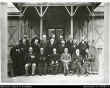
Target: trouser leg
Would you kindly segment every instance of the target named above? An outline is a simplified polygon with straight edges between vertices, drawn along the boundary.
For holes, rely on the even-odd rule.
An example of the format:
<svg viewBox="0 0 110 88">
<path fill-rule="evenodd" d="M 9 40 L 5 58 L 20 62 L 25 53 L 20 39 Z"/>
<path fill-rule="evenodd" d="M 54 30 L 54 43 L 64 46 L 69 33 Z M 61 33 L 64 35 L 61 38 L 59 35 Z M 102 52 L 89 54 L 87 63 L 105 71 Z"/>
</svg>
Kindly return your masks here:
<svg viewBox="0 0 110 88">
<path fill-rule="evenodd" d="M 63 64 L 60 62 L 59 61 L 59 65 L 58 72 L 61 73 L 65 71 L 63 70 L 64 68 Z"/>
<path fill-rule="evenodd" d="M 69 64 L 67 62 L 66 65 L 67 74 L 69 74 Z"/>
<path fill-rule="evenodd" d="M 41 74 L 44 74 L 44 70 L 45 66 L 44 68 L 44 63 L 41 63 Z"/>
<path fill-rule="evenodd" d="M 47 63 L 44 63 L 43 68 L 43 74 L 46 75 L 47 73 Z"/>
<path fill-rule="evenodd" d="M 67 72 L 67 68 L 65 63 L 63 64 L 64 66 L 64 73 L 66 76 Z"/>
<path fill-rule="evenodd" d="M 64 75 L 65 73 L 65 64 L 63 63 Z"/>
<path fill-rule="evenodd" d="M 36 63 L 32 63 L 32 75 L 34 75 L 36 70 Z"/>
<path fill-rule="evenodd" d="M 58 72 L 58 65 L 56 65 L 55 68 L 55 74 L 59 73 Z"/>
<path fill-rule="evenodd" d="M 38 65 L 38 72 L 40 76 L 41 74 L 41 69 L 42 71 L 41 64 L 40 62 Z"/>
<path fill-rule="evenodd" d="M 28 75 L 29 75 L 29 68 L 30 64 L 25 64 L 25 74 Z"/>
</svg>

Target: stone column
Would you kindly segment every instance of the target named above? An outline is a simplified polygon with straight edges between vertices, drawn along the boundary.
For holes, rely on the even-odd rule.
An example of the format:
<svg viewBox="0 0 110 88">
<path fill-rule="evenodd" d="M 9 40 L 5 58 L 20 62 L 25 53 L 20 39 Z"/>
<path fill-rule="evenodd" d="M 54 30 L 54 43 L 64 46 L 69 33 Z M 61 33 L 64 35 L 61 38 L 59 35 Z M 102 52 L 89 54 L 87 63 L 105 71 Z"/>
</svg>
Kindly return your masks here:
<svg viewBox="0 0 110 88">
<path fill-rule="evenodd" d="M 70 18 L 71 16 L 70 22 L 71 31 L 70 35 L 72 39 L 73 37 L 73 6 L 71 6 L 71 9 L 70 14 L 71 12 Z"/>
<path fill-rule="evenodd" d="M 71 28 L 71 32 L 70 35 L 72 39 L 73 37 L 73 17 L 72 15 L 70 21 Z"/>
<path fill-rule="evenodd" d="M 23 35 L 22 28 L 23 27 L 22 16 L 20 14 L 19 19 L 19 41 Z"/>
<path fill-rule="evenodd" d="M 42 40 L 43 28 L 43 19 L 41 15 L 40 20 L 40 39 Z"/>
<path fill-rule="evenodd" d="M 110 40 L 110 3 L 105 3 L 104 6 L 104 29 L 105 27 L 104 36 L 104 82 L 107 83 L 109 82 L 110 84 L 110 74 L 109 76 L 110 72 L 110 44 L 109 46 Z"/>
<path fill-rule="evenodd" d="M 8 71 L 7 66 L 8 68 L 7 64 L 8 66 L 8 27 L 7 23 L 8 25 L 7 21 L 8 23 L 7 18 L 7 3 L 5 3 L 1 2 L 0 5 L 0 14 L 1 12 L 0 17 L 0 27 L 1 31 L 0 29 L 1 33 L 0 31 L 1 35 L 1 43 L 0 41 L 1 45 L 1 56 L 0 54 L 1 58 L 1 62 L 0 60 L 1 64 L 0 63 L 1 67 L 1 71 L 0 69 L 1 73 L 0 71 L 1 75 L 1 80 L 2 82 L 6 81 L 6 80 L 8 77 Z"/>
</svg>

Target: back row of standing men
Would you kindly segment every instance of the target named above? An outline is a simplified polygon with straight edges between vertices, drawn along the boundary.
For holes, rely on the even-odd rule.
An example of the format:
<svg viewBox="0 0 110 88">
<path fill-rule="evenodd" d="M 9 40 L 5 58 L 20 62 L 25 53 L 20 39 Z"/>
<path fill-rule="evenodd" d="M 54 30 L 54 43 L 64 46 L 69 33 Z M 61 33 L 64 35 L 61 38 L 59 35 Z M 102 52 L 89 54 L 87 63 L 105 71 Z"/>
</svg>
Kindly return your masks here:
<svg viewBox="0 0 110 88">
<path fill-rule="evenodd" d="M 65 75 L 71 71 L 74 73 L 74 72 L 81 73 L 81 67 L 86 61 L 87 58 L 89 54 L 88 55 L 89 46 L 88 41 L 83 39 L 78 43 L 76 40 L 69 40 L 67 41 L 63 39 L 63 35 L 59 40 L 54 37 L 56 36 L 52 36 L 48 41 L 45 37 L 43 40 L 41 40 L 36 37 L 31 40 L 31 43 L 29 43 L 29 39 L 28 41 L 27 36 L 23 36 L 25 37 L 23 39 L 19 41 L 19 44 L 16 44 L 11 50 L 10 55 L 12 59 L 13 63 L 14 74 L 16 75 L 20 75 L 25 73 L 27 75 L 31 74 L 34 75 L 37 73 L 40 75 L 42 74 L 46 74 L 44 75 L 51 73 L 55 74 L 59 73 L 64 72 Z M 83 72 L 87 72 L 87 68 L 86 70 Z"/>
</svg>

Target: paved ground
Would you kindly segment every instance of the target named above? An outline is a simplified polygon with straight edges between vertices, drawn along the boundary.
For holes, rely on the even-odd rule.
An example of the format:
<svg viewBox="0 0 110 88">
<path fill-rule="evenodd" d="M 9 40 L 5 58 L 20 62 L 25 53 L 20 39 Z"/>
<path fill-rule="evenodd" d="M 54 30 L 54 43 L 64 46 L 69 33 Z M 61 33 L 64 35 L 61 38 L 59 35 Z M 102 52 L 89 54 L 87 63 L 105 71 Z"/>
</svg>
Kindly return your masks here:
<svg viewBox="0 0 110 88">
<path fill-rule="evenodd" d="M 74 85 L 79 84 L 89 84 L 87 83 L 91 84 L 98 83 L 103 83 L 103 76 L 101 75 L 88 75 L 90 76 L 84 75 L 79 76 L 77 75 L 71 75 L 65 76 L 62 74 L 58 74 L 60 75 L 54 75 L 40 76 L 37 75 L 33 76 L 22 76 L 10 78 L 6 81 L 9 83 L 20 83 L 20 84 L 24 83 L 28 84 L 27 83 L 31 85 L 32 84 L 36 84 L 34 85 L 39 84 L 37 85 L 42 84 L 42 85 L 45 84 L 52 84 L 50 85 L 55 84 L 60 84 L 64 85 L 71 84 L 76 84 Z"/>
</svg>

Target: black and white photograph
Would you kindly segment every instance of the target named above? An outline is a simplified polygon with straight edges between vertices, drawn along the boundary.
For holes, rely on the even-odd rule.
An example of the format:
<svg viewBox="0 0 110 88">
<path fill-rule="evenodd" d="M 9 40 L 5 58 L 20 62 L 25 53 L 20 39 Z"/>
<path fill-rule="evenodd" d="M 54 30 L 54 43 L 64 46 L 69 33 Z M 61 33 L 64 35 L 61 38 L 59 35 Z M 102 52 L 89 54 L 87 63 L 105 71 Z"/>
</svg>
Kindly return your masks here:
<svg viewBox="0 0 110 88">
<path fill-rule="evenodd" d="M 88 83 L 93 84 L 98 78 L 98 83 L 102 82 L 103 83 L 102 79 L 107 78 L 103 75 L 105 75 L 105 69 L 104 65 L 105 65 L 104 61 L 105 59 L 104 55 L 105 45 L 105 25 L 104 21 L 105 17 L 104 12 L 104 8 L 105 4 L 102 2 L 78 2 L 60 3 L 56 3 L 46 2 L 42 3 L 32 2 L 9 2 L 5 3 L 0 3 L 0 7 L 2 7 L 0 10 L 3 14 L 0 16 L 2 20 L 0 25 L 2 29 L 1 36 L 2 34 L 2 40 L 5 44 L 1 46 L 2 50 L 5 52 L 3 57 L 1 60 L 1 74 L 2 82 L 13 83 L 31 83 L 54 84 L 52 83 L 59 84 L 66 84 Z"/>
</svg>

